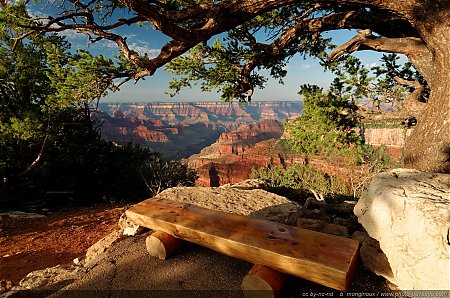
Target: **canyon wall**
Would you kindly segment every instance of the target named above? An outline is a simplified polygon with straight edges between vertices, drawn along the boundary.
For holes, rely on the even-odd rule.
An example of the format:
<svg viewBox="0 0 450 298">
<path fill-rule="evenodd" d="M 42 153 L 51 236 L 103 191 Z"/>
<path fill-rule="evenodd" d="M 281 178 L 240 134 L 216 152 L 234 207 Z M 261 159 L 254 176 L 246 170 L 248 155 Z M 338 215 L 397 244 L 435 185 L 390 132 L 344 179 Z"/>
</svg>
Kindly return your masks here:
<svg viewBox="0 0 450 298">
<path fill-rule="evenodd" d="M 283 127 L 277 122 L 268 120 L 254 125 L 243 125 L 233 132 L 224 132 L 214 144 L 205 148 L 198 154 L 191 156 L 188 160 L 189 165 L 197 170 L 198 176 L 197 185 L 206 186 L 217 186 L 229 183 L 237 183 L 249 178 L 253 168 L 265 167 L 269 165 L 283 165 L 291 163 L 310 164 L 319 170 L 331 174 L 344 174 L 349 170 L 345 161 L 335 161 L 331 163 L 319 157 L 308 157 L 290 154 L 288 159 L 277 143 L 283 133 Z M 401 158 L 406 136 L 412 131 L 399 128 L 371 128 L 363 131 L 365 142 L 375 147 L 385 145 L 394 159 Z"/>
<path fill-rule="evenodd" d="M 365 143 L 372 145 L 374 147 L 378 147 L 383 145 L 387 148 L 394 158 L 401 158 L 405 144 L 405 140 L 412 132 L 413 128 L 405 129 L 407 128 L 367 128 L 363 130 L 364 139 Z"/>
</svg>

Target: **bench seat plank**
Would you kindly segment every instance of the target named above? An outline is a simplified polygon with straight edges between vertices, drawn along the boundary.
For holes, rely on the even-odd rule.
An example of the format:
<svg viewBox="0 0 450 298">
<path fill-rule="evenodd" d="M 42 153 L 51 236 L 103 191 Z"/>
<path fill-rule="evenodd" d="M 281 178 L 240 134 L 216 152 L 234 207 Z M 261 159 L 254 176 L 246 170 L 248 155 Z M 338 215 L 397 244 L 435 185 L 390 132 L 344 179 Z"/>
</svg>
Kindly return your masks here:
<svg viewBox="0 0 450 298">
<path fill-rule="evenodd" d="M 207 209 L 191 204 L 165 199 L 149 199 L 132 207 L 126 211 L 127 218 L 141 226 L 156 230 L 160 230 L 182 239 L 210 248 L 226 255 L 242 259 L 257 264 L 261 264 L 282 272 L 312 281 L 339 290 L 348 290 L 355 267 L 357 257 L 359 242 L 351 239 L 326 234 L 290 226 L 265 220 Z"/>
</svg>

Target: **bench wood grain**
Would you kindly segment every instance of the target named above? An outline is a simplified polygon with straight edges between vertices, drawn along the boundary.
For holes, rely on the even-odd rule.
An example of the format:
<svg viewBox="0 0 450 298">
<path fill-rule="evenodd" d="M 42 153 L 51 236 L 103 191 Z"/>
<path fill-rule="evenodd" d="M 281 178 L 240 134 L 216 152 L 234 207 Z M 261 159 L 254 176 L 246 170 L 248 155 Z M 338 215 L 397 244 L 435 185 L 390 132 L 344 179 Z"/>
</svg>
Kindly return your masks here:
<svg viewBox="0 0 450 298">
<path fill-rule="evenodd" d="M 165 199 L 149 199 L 132 207 L 126 211 L 127 217 L 137 224 L 151 229 L 163 231 L 178 238 L 210 248 L 226 255 L 245 260 L 257 264 L 261 264 L 282 272 L 302 278 L 339 290 L 345 290 L 349 288 L 356 264 L 359 242 L 351 239 L 326 234 L 250 217 L 221 212 L 204 208 L 191 204 Z"/>
</svg>

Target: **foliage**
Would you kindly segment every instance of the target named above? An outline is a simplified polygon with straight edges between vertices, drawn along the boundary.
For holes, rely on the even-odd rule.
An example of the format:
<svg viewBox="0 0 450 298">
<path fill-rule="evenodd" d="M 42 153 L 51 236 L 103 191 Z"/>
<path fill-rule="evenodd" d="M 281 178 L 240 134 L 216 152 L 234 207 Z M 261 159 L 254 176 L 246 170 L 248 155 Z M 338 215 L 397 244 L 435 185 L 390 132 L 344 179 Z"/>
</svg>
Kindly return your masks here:
<svg viewBox="0 0 450 298">
<path fill-rule="evenodd" d="M 299 93 L 304 97 L 303 102 L 305 106 L 301 116 L 285 124 L 287 136 L 286 142 L 291 145 L 294 151 L 304 155 L 307 161 L 309 156 L 316 156 L 334 164 L 341 162 L 345 163 L 348 173 L 340 176 L 322 172 L 309 162 L 305 164 L 291 164 L 286 167 L 271 167 L 258 169 L 253 172 L 253 177 L 265 180 L 270 186 L 305 190 L 309 190 L 319 197 L 323 196 L 330 198 L 338 196 L 350 196 L 357 197 L 373 175 L 394 165 L 384 147 L 374 149 L 369 145 L 364 144 L 359 132 L 360 118 L 357 102 L 367 96 L 368 85 L 372 79 L 368 76 L 369 72 L 358 59 L 351 57 L 346 58 L 330 66 L 336 75 L 327 92 L 324 92 L 322 88 L 312 85 L 302 85 Z"/>
<path fill-rule="evenodd" d="M 331 47 L 330 39 L 324 38 L 317 34 L 306 34 L 293 38 L 289 45 L 278 50 L 275 56 L 269 52 L 269 48 L 261 42 L 261 35 L 265 37 L 265 41 L 276 39 L 280 32 L 281 27 L 290 25 L 294 22 L 293 17 L 294 9 L 287 7 L 283 7 L 265 14 L 261 14 L 254 19 L 229 31 L 227 36 L 221 40 L 217 39 L 211 44 L 202 41 L 186 54 L 176 58 L 166 65 L 166 69 L 176 75 L 169 84 L 173 96 L 179 93 L 182 88 L 189 87 L 199 84 L 202 91 L 211 91 L 216 88 L 221 94 L 222 100 L 229 101 L 235 99 L 244 102 L 251 97 L 254 89 L 264 87 L 269 76 L 283 83 L 283 79 L 287 73 L 286 66 L 289 61 L 294 55 L 299 54 L 303 57 L 313 56 L 323 60 L 325 56 L 325 50 Z M 265 70 L 265 75 L 261 74 L 261 70 Z M 257 70 L 252 69 L 257 65 Z"/>
<path fill-rule="evenodd" d="M 356 112 L 358 108 L 354 101 L 349 101 L 349 96 L 343 92 L 345 85 L 336 79 L 327 93 L 317 86 L 303 85 L 300 92 L 304 97 L 303 103 L 305 106 L 301 116 L 285 124 L 286 133 L 290 136 L 287 140 L 295 151 L 299 153 L 309 155 L 334 154 L 349 155 L 351 151 L 358 150 L 361 143 L 361 138 L 355 129 L 358 124 L 359 116 Z"/>
<path fill-rule="evenodd" d="M 113 74 L 126 70 L 127 65 L 117 65 L 111 60 L 103 56 L 96 57 L 85 51 L 79 50 L 73 53 L 69 51 L 70 45 L 60 36 L 53 34 L 33 33 L 22 39 L 18 38 L 24 34 L 23 28 L 33 22 L 25 9 L 24 3 L 19 1 L 16 5 L 10 4 L 0 10 L 0 201 L 15 204 L 32 199 L 52 200 L 54 204 L 63 204 L 72 199 L 79 203 L 97 201 L 103 198 L 111 198 L 135 201 L 147 197 L 154 192 L 177 184 L 192 185 L 195 180 L 195 173 L 180 163 L 163 161 L 160 156 L 147 150 L 131 146 L 120 147 L 102 140 L 92 114 L 100 97 L 104 96 L 108 89 L 115 90 Z M 145 181 L 153 181 L 151 187 L 147 188 Z M 161 176 L 154 169 L 166 170 Z"/>
<path fill-rule="evenodd" d="M 270 188 L 275 189 L 280 188 L 300 190 L 304 192 L 314 192 L 328 200 L 335 200 L 340 197 L 351 195 L 351 190 L 343 177 L 331 176 L 315 169 L 313 166 L 295 163 L 285 167 L 273 166 L 265 168 L 253 169 L 251 175 L 252 179 L 259 179 L 265 181 Z"/>
<path fill-rule="evenodd" d="M 250 178 L 263 180 L 273 190 L 291 195 L 296 190 L 302 193 L 312 193 L 319 198 L 334 202 L 351 197 L 355 198 L 359 197 L 374 175 L 389 168 L 397 167 L 400 162 L 394 162 L 383 146 L 375 149 L 365 144 L 362 148 L 364 162 L 360 165 L 356 167 L 348 167 L 345 173 L 326 173 L 317 169 L 316 164 L 309 164 L 291 163 L 284 167 L 278 166 L 272 166 L 253 169 Z"/>
<path fill-rule="evenodd" d="M 388 119 L 390 118 L 383 118 L 385 119 L 375 120 L 370 120 L 370 122 L 366 121 L 364 123 L 364 129 L 372 129 L 381 128 L 392 129 L 396 128 L 405 129 L 409 126 L 406 120 L 404 120 L 396 118 Z"/>
<path fill-rule="evenodd" d="M 146 163 L 141 172 L 141 176 L 151 196 L 155 196 L 163 190 L 171 187 L 180 186 L 194 186 L 197 178 L 196 172 L 191 169 L 185 164 L 184 164 L 179 161 L 164 161 L 160 156 L 156 156 L 154 160 Z"/>
</svg>

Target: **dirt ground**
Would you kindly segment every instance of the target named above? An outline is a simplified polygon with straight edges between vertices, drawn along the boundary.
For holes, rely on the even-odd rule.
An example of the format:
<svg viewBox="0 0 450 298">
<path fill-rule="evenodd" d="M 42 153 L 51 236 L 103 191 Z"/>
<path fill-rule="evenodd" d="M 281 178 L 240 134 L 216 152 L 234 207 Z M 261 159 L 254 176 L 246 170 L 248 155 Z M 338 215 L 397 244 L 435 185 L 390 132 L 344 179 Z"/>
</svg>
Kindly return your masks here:
<svg viewBox="0 0 450 298">
<path fill-rule="evenodd" d="M 55 212 L 39 213 L 46 214 L 46 218 L 18 219 L 4 215 L 0 217 L 0 278 L 3 288 L 15 285 L 30 272 L 64 263 L 70 263 L 75 258 L 83 255 L 90 246 L 117 228 L 120 215 L 126 210 L 128 206 L 115 204 L 116 205 L 106 205 L 68 209 Z"/>
</svg>

